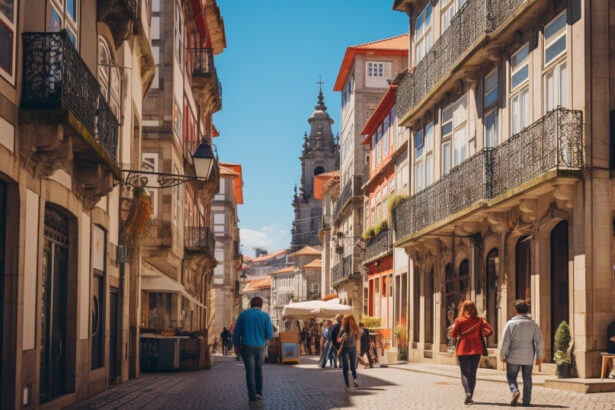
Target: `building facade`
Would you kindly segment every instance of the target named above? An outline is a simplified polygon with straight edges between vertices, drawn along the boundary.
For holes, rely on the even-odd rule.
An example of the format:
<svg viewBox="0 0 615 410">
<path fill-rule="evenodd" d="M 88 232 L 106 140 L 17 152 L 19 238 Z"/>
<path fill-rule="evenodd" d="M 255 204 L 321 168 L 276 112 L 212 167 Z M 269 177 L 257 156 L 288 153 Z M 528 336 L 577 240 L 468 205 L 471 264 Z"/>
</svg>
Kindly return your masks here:
<svg viewBox="0 0 615 410">
<path fill-rule="evenodd" d="M 446 334 L 456 315 L 459 302 L 470 297 L 496 331 L 488 340 L 490 365 L 502 367 L 496 357 L 505 322 L 511 317 L 514 299 L 527 299 L 545 338 L 544 360 L 552 363 L 554 331 L 563 320 L 571 325 L 577 374 L 581 377 L 596 377 L 600 370 L 600 351 L 605 351 L 607 326 L 615 317 L 615 279 L 612 272 L 614 249 L 612 209 L 613 128 L 613 51 L 600 45 L 609 43 L 614 23 L 602 17 L 613 12 L 613 6 L 604 2 L 452 0 L 448 1 L 396 0 L 393 7 L 408 14 L 410 26 L 409 65 L 414 67 L 397 87 L 396 114 L 401 125 L 410 128 L 411 196 L 393 210 L 395 245 L 404 248 L 410 256 L 412 268 L 409 279 L 409 337 L 411 360 L 453 363 Z"/>
<path fill-rule="evenodd" d="M 211 223 L 216 241 L 215 246 L 215 256 L 217 263 L 213 275 L 213 292 L 214 316 L 210 332 L 215 336 L 220 334 L 224 327 L 229 328 L 235 321 L 240 311 L 239 278 L 242 262 L 240 247 L 237 206 L 243 204 L 243 186 L 241 165 L 221 162 L 220 167 L 220 187 L 212 204 Z"/>
<path fill-rule="evenodd" d="M 139 169 L 140 161 L 133 161 L 132 152 L 139 149 L 143 101 L 154 76 L 154 64 L 150 43 L 150 11 L 148 2 L 112 1 L 8 0 L 0 8 L 0 41 L 3 45 L 0 54 L 0 264 L 0 403 L 2 408 L 62 408 L 130 377 L 130 353 L 139 343 L 131 334 L 129 311 L 132 290 L 140 285 L 127 272 L 132 268 L 122 256 L 124 247 L 120 200 L 125 193 L 121 169 Z"/>
<path fill-rule="evenodd" d="M 318 97 L 318 103 L 312 115 L 308 120 L 310 127 L 310 133 L 305 135 L 302 153 L 300 158 L 302 167 L 301 181 L 299 192 L 295 192 L 293 206 L 295 213 L 292 230 L 291 251 L 295 252 L 306 246 L 318 246 L 318 232 L 320 227 L 322 211 L 320 201 L 314 197 L 314 176 L 339 169 L 339 147 L 334 138 L 331 127 L 333 121 L 326 111 L 327 107 L 324 104 L 324 98 L 321 90 Z"/>
<path fill-rule="evenodd" d="M 340 172 L 339 170 L 319 175 L 314 178 L 314 192 L 315 198 L 321 200 L 322 214 L 321 225 L 319 233 L 319 240 L 322 249 L 321 292 L 323 298 L 330 295 L 334 292 L 331 281 L 331 267 L 334 262 L 333 253 L 334 250 L 331 243 L 334 238 L 332 239 L 333 213 L 339 194 L 339 180 Z"/>
<path fill-rule="evenodd" d="M 374 110 L 389 87 L 388 81 L 407 66 L 408 35 L 401 36 L 347 48 L 335 85 L 333 90 L 341 92 L 342 107 L 341 113 L 340 168 L 340 194 L 335 207 L 332 230 L 336 238 L 331 244 L 334 249 L 334 263 L 331 268 L 331 281 L 342 303 L 352 305 L 357 316 L 363 312 L 365 295 L 362 269 L 363 251 L 360 242 L 364 224 L 362 183 L 368 162 L 368 148 L 362 144 L 363 140 L 361 133 L 363 126 Z"/>
</svg>

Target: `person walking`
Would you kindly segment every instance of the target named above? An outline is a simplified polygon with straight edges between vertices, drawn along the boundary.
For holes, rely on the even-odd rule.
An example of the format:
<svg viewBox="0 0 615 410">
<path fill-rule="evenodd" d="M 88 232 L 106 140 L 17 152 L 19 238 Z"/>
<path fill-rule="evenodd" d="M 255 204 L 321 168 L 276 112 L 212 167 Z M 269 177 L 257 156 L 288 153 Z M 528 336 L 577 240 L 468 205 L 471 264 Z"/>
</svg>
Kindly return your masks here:
<svg viewBox="0 0 615 410">
<path fill-rule="evenodd" d="M 523 395 L 522 400 L 523 406 L 529 406 L 531 401 L 532 383 L 532 372 L 534 364 L 540 366 L 543 353 L 543 337 L 537 323 L 529 317 L 529 304 L 524 300 L 517 300 L 514 305 L 514 310 L 515 316 L 510 320 L 506 324 L 502 341 L 500 345 L 500 353 L 501 361 L 506 364 L 507 379 L 512 393 L 511 406 L 516 406 L 520 396 L 517 380 L 519 370 L 521 370 L 523 382 Z"/>
<path fill-rule="evenodd" d="M 304 342 L 305 354 L 311 356 L 312 354 L 312 349 L 311 345 L 312 341 L 312 334 L 307 324 L 306 324 L 304 328 L 305 337 L 304 338 Z"/>
<path fill-rule="evenodd" d="M 218 344 L 218 340 L 216 336 L 215 338 L 214 336 L 213 349 L 212 353 L 217 353 Z"/>
<path fill-rule="evenodd" d="M 474 302 L 470 300 L 466 300 L 461 305 L 458 318 L 456 318 L 451 334 L 452 339 L 457 339 L 456 345 L 456 353 L 459 363 L 461 374 L 461 380 L 465 391 L 466 397 L 464 403 L 471 404 L 476 382 L 476 376 L 480 358 L 485 352 L 486 347 L 482 338 L 492 334 L 493 330 L 489 324 L 482 318 L 478 317 L 477 310 Z"/>
<path fill-rule="evenodd" d="M 314 353 L 316 356 L 320 356 L 321 348 L 321 338 L 320 325 L 317 323 L 315 323 L 312 330 L 312 336 L 314 343 Z"/>
<path fill-rule="evenodd" d="M 222 348 L 222 353 L 225 357 L 226 356 L 228 352 L 229 341 L 230 337 L 230 333 L 226 327 L 224 327 L 222 332 L 220 336 Z"/>
<path fill-rule="evenodd" d="M 235 353 L 242 356 L 246 374 L 246 381 L 249 399 L 249 404 L 256 404 L 257 400 L 263 400 L 263 366 L 265 355 L 265 347 L 269 340 L 273 339 L 273 329 L 271 319 L 269 315 L 261 310 L 264 301 L 259 297 L 253 297 L 250 302 L 250 309 L 243 311 L 238 317 L 234 331 L 233 337 L 233 341 L 235 348 Z"/>
<path fill-rule="evenodd" d="M 330 357 L 330 352 L 332 348 L 331 342 L 329 339 L 329 332 L 332 325 L 332 320 L 326 320 L 323 325 L 321 340 L 322 349 L 321 356 L 319 361 L 319 365 L 321 368 L 325 368 Z M 331 365 L 333 368 L 333 364 L 331 361 Z"/>
<path fill-rule="evenodd" d="M 340 349 L 340 343 L 338 343 L 337 338 L 341 330 L 343 315 L 338 313 L 335 317 L 336 323 L 330 328 L 329 333 L 329 339 L 331 340 L 332 348 L 330 352 L 330 358 L 332 363 L 332 367 L 338 368 L 338 352 Z"/>
<path fill-rule="evenodd" d="M 350 314 L 343 317 L 341 330 L 337 338 L 338 343 L 340 343 L 339 353 L 342 358 L 343 373 L 346 386 L 346 388 L 350 388 L 348 373 L 349 367 L 353 377 L 353 386 L 354 388 L 358 387 L 358 383 L 356 370 L 357 354 L 356 346 L 360 331 L 355 320 L 353 315 Z"/>
<path fill-rule="evenodd" d="M 358 357 L 357 356 L 357 361 L 360 362 L 367 368 L 373 368 L 373 363 L 372 358 L 370 354 L 370 339 L 369 330 L 365 328 L 363 322 L 359 322 L 360 332 L 360 353 Z M 363 358 L 364 355 L 367 355 L 367 363 Z"/>
</svg>

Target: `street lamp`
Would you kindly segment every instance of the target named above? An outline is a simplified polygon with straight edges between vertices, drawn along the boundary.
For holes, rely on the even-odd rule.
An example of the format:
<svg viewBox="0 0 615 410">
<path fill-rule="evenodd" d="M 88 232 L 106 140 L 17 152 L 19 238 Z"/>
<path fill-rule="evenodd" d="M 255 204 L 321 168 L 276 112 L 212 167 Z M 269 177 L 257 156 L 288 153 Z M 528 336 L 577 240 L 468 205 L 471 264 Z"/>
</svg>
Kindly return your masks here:
<svg viewBox="0 0 615 410">
<path fill-rule="evenodd" d="M 242 272 L 242 273 L 239 277 L 239 282 L 241 286 L 245 285 L 245 284 L 247 277 L 245 273 L 246 272 Z"/>
<path fill-rule="evenodd" d="M 206 143 L 202 142 L 197 148 L 196 152 L 192 156 L 194 166 L 196 175 L 199 178 L 208 179 L 211 175 L 216 158 L 212 149 L 211 145 Z"/>
</svg>

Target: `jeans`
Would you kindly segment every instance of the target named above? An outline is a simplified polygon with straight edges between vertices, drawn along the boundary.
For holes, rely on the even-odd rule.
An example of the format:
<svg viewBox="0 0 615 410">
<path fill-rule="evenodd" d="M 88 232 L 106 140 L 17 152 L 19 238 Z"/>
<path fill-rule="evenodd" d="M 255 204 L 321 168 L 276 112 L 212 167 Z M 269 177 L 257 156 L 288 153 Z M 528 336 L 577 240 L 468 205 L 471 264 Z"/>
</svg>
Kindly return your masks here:
<svg viewBox="0 0 615 410">
<path fill-rule="evenodd" d="M 263 383 L 263 373 L 262 369 L 264 361 L 265 351 L 265 347 L 255 347 L 242 345 L 240 349 L 245 368 L 246 376 L 246 380 L 249 398 L 250 401 L 256 401 L 256 394 L 262 395 Z"/>
<path fill-rule="evenodd" d="M 532 375 L 533 365 L 519 365 L 507 363 L 506 370 L 508 383 L 512 392 L 518 391 L 517 377 L 520 369 L 522 373 L 523 385 L 523 395 L 522 399 L 524 404 L 529 404 L 531 400 L 532 382 Z"/>
<path fill-rule="evenodd" d="M 353 378 L 357 379 L 356 367 L 357 357 L 357 352 L 356 347 L 348 348 L 343 347 L 342 350 L 342 359 L 343 373 L 346 386 L 349 387 L 348 369 L 350 368 Z"/>
<path fill-rule="evenodd" d="M 461 374 L 461 380 L 466 394 L 470 394 L 473 395 L 476 383 L 476 378 L 477 370 L 480 360 L 481 355 L 459 355 L 458 358 Z"/>
<path fill-rule="evenodd" d="M 338 356 L 337 351 L 338 353 L 338 348 L 334 345 L 332 343 L 331 348 L 329 353 L 329 357 L 332 369 L 333 368 L 337 368 L 338 366 Z"/>
</svg>

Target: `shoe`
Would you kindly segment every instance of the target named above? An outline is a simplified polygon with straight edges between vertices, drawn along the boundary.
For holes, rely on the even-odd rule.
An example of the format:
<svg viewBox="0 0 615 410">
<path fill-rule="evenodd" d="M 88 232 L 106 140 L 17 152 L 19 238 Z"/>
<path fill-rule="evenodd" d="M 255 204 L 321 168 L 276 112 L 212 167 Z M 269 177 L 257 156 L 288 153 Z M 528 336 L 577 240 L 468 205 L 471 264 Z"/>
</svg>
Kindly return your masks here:
<svg viewBox="0 0 615 410">
<path fill-rule="evenodd" d="M 257 401 L 259 401 L 264 400 L 264 396 L 261 394 L 256 394 L 256 396 L 255 396 Z"/>
<path fill-rule="evenodd" d="M 518 390 L 514 392 L 513 391 L 511 402 L 511 406 L 516 406 L 520 396 L 520 392 Z"/>
<path fill-rule="evenodd" d="M 464 404 L 472 404 L 473 402 L 472 398 L 472 394 L 468 393 L 467 392 L 466 397 L 464 401 Z"/>
<path fill-rule="evenodd" d="M 360 387 L 359 386 L 357 379 L 354 379 L 353 383 L 353 387 L 356 388 Z"/>
</svg>

